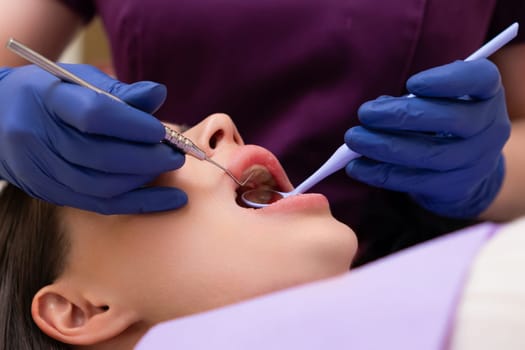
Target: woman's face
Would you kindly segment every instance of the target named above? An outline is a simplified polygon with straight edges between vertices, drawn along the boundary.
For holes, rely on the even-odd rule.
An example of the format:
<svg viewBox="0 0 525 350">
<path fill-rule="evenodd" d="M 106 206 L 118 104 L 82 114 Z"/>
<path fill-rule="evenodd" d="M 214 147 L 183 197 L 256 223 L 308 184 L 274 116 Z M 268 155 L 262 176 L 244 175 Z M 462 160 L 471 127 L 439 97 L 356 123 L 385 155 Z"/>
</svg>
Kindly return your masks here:
<svg viewBox="0 0 525 350">
<path fill-rule="evenodd" d="M 238 185 L 224 173 L 209 163 L 186 156 L 186 163 L 181 169 L 161 175 L 153 185 L 177 187 L 185 191 L 190 199 L 187 206 L 177 210 L 153 214 L 106 216 L 80 210 L 67 208 L 64 212 L 65 223 L 71 238 L 71 253 L 67 268 L 60 278 L 69 278 L 95 293 L 119 295 L 118 302 L 130 305 L 150 324 L 220 306 L 291 286 L 340 274 L 348 270 L 357 247 L 355 235 L 349 228 L 332 218 L 326 198 L 321 195 L 311 194 L 285 199 L 265 209 L 256 210 L 239 206 L 236 201 Z M 244 145 L 234 125 L 228 116 L 219 114 L 211 116 L 185 133 L 215 161 L 231 170 L 239 178 L 246 177 L 246 170 L 258 163 L 268 169 L 281 189 L 288 190 L 292 187 L 274 156 L 260 147 Z M 258 176 L 252 183 L 262 180 Z"/>
</svg>

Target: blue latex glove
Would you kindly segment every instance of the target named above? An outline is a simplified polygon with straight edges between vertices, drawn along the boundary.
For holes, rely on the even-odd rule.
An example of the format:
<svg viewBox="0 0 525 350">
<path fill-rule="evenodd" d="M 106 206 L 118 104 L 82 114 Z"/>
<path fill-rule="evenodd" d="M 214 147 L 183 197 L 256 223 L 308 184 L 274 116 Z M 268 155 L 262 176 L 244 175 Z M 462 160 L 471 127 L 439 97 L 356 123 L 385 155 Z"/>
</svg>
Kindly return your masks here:
<svg viewBox="0 0 525 350">
<path fill-rule="evenodd" d="M 351 161 L 345 169 L 349 176 L 374 186 L 408 193 L 423 207 L 439 215 L 460 218 L 472 218 L 477 216 L 493 202 L 501 186 L 505 171 L 502 149 L 510 134 L 510 123 L 506 108 L 504 92 L 497 66 L 485 59 L 467 62 L 459 61 L 422 72 L 411 77 L 407 83 L 407 90 L 418 97 L 382 97 L 364 104 L 359 108 L 358 116 L 363 125 L 349 129 L 345 135 L 347 146 L 366 157 Z"/>
<path fill-rule="evenodd" d="M 135 213 L 169 210 L 183 206 L 187 201 L 187 195 L 177 188 L 144 187 L 161 173 L 181 167 L 184 162 L 184 155 L 165 145 L 159 143 L 165 133 L 163 125 L 151 115 L 165 100 L 166 90 L 164 86 L 151 82 L 140 82 L 129 85 L 116 81 L 93 67 L 85 65 L 69 65 L 65 67 L 94 85 L 119 97 L 136 108 L 124 104 L 80 86 L 62 82 L 50 74 L 35 66 L 31 65 L 18 68 L 0 68 L 0 176 L 35 197 L 60 205 L 70 206 L 106 214 Z"/>
</svg>

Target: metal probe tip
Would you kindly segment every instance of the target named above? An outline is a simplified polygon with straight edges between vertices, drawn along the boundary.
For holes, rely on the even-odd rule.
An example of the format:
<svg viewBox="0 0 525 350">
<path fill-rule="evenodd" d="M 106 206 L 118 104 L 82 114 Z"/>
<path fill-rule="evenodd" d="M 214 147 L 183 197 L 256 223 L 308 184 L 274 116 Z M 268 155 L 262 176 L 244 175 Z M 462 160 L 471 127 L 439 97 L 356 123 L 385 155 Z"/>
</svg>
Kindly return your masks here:
<svg viewBox="0 0 525 350">
<path fill-rule="evenodd" d="M 252 176 L 252 174 L 246 178 L 243 182 L 239 181 L 230 171 L 208 157 L 205 152 L 196 145 L 188 138 L 181 133 L 172 129 L 168 126 L 164 125 L 166 133 L 163 142 L 168 144 L 180 150 L 185 154 L 190 155 L 198 159 L 207 161 L 223 171 L 237 184 L 240 186 L 244 186 Z"/>
<path fill-rule="evenodd" d="M 243 181 L 242 182 L 237 179 L 230 171 L 219 164 L 208 157 L 207 156 L 203 159 L 211 163 L 222 170 L 223 171 L 236 183 L 240 186 L 244 186 L 251 178 L 253 174 L 254 173 L 250 173 L 250 175 Z"/>
</svg>

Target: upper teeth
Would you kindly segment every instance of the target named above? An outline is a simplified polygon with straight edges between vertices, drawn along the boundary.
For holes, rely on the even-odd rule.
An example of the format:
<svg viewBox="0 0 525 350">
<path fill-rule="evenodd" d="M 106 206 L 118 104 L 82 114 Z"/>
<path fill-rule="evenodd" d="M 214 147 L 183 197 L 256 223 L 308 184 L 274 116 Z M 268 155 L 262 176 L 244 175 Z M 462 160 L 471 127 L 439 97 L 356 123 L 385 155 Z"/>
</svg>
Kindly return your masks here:
<svg viewBox="0 0 525 350">
<path fill-rule="evenodd" d="M 249 181 L 242 187 L 254 188 L 263 187 L 261 186 L 275 187 L 276 185 L 275 180 L 269 170 L 263 166 L 258 164 L 252 166 L 243 172 L 242 179 L 243 181 L 249 177 Z"/>
</svg>

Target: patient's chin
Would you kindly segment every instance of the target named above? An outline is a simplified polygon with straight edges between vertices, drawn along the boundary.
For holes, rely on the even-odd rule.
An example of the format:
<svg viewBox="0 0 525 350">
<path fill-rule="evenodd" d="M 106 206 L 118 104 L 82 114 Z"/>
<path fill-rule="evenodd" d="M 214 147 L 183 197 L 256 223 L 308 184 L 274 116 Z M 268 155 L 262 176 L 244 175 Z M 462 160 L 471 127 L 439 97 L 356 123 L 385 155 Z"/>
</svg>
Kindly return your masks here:
<svg viewBox="0 0 525 350">
<path fill-rule="evenodd" d="M 337 222 L 334 230 L 329 233 L 327 231 L 327 237 L 319 244 L 323 244 L 325 249 L 319 249 L 319 261 L 326 261 L 327 270 L 332 273 L 335 274 L 343 273 L 348 271 L 357 252 L 358 244 L 357 237 L 352 229 L 341 223 Z"/>
</svg>

